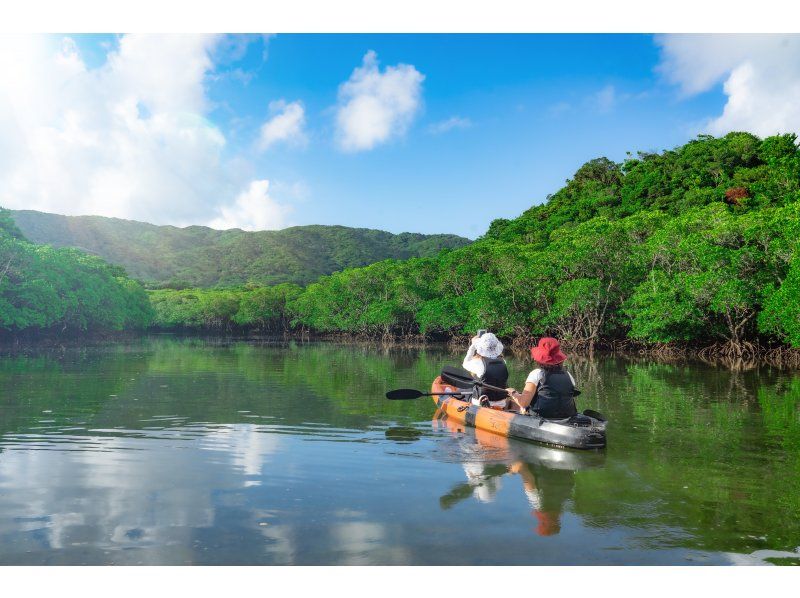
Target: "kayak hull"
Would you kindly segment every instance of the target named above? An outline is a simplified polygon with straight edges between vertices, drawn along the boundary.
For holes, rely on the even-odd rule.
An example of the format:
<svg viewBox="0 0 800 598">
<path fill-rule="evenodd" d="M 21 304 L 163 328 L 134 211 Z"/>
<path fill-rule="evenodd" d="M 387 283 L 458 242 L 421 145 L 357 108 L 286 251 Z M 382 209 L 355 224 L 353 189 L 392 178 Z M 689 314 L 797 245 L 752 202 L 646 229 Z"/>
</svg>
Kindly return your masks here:
<svg viewBox="0 0 800 598">
<path fill-rule="evenodd" d="M 431 388 L 433 399 L 438 408 L 449 419 L 503 436 L 522 439 L 555 446 L 582 449 L 598 449 L 606 446 L 605 422 L 592 418 L 589 426 L 574 425 L 565 420 L 548 420 L 535 415 L 526 415 L 474 405 L 469 401 L 469 391 L 444 382 L 439 376 L 433 381 Z M 440 394 L 449 392 L 465 392 L 464 400 L 456 396 Z"/>
<path fill-rule="evenodd" d="M 474 445 L 485 450 L 481 453 L 488 461 L 511 463 L 521 461 L 525 463 L 550 470 L 577 471 L 599 468 L 605 466 L 606 450 L 575 450 L 562 448 L 536 442 L 525 442 L 514 438 L 506 437 L 442 417 L 436 417 L 432 423 L 435 430 L 447 432 L 464 440 L 474 440 Z"/>
</svg>

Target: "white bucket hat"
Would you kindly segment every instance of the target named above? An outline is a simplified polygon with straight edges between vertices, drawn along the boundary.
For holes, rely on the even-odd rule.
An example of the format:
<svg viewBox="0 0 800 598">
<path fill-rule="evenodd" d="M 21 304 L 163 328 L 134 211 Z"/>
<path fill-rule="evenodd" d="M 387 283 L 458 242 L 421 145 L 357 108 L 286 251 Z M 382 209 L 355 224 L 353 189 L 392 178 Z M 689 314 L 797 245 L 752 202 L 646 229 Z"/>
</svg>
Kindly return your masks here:
<svg viewBox="0 0 800 598">
<path fill-rule="evenodd" d="M 501 341 L 492 333 L 485 333 L 475 342 L 475 349 L 478 354 L 484 357 L 491 359 L 497 358 L 502 354 L 504 347 Z"/>
</svg>

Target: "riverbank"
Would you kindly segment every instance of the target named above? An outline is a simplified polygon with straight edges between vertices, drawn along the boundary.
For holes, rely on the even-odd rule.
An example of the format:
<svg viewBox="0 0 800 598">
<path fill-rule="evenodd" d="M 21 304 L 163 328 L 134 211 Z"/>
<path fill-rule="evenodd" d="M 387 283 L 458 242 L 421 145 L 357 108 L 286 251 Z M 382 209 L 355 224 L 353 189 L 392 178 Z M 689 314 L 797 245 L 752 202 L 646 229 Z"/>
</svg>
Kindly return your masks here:
<svg viewBox="0 0 800 598">
<path fill-rule="evenodd" d="M 181 329 L 169 331 L 151 330 L 139 332 L 95 333 L 88 335 L 65 333 L 58 335 L 0 335 L 0 351 L 15 353 L 31 349 L 51 349 L 136 342 L 143 339 L 164 337 L 183 339 L 195 339 L 220 345 L 243 341 L 259 344 L 293 343 L 324 343 L 354 345 L 385 349 L 419 349 L 445 347 L 454 353 L 463 352 L 470 342 L 470 336 L 406 335 L 402 336 L 337 333 L 317 333 L 306 331 L 263 332 L 248 330 L 212 330 Z M 740 353 L 733 352 L 728 345 L 721 343 L 705 344 L 675 343 L 649 344 L 626 340 L 602 340 L 590 346 L 585 343 L 576 343 L 564 340 L 561 347 L 573 358 L 588 359 L 611 357 L 642 358 L 662 363 L 677 364 L 701 363 L 737 370 L 747 370 L 763 365 L 786 369 L 800 369 L 800 349 L 764 344 L 750 344 Z M 501 338 L 506 345 L 506 353 L 518 359 L 529 359 L 529 348 L 538 341 L 538 337 Z"/>
</svg>

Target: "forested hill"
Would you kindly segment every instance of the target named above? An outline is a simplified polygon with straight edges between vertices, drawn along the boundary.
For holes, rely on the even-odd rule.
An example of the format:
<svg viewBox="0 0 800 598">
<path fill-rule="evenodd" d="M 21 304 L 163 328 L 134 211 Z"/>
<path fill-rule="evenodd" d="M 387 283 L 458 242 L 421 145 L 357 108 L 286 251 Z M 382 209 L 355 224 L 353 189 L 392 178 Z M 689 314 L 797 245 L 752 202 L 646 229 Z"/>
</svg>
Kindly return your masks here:
<svg viewBox="0 0 800 598">
<path fill-rule="evenodd" d="M 524 345 L 545 334 L 591 348 L 600 343 L 633 341 L 653 345 L 690 345 L 735 359 L 791 345 L 800 348 L 800 156 L 794 134 L 760 138 L 747 133 L 732 133 L 720 138 L 702 136 L 671 151 L 638 154 L 618 164 L 603 157 L 586 163 L 546 203 L 532 207 L 515 220 L 495 220 L 484 237 L 469 245 L 431 258 L 385 261 L 328 275 L 304 288 L 273 289 L 268 292 L 245 291 L 224 298 L 169 291 L 153 297 L 157 327 L 251 326 L 384 336 L 428 335 L 447 336 L 473 333 L 481 327 Z"/>
<path fill-rule="evenodd" d="M 583 164 L 561 189 L 514 220 L 494 220 L 485 236 L 473 243 L 457 237 L 402 235 L 340 227 L 303 227 L 272 232 L 216 231 L 200 227 L 181 229 L 100 218 L 67 218 L 21 211 L 13 215 L 29 240 L 92 250 L 139 278 L 169 280 L 198 286 L 231 285 L 227 288 L 144 291 L 120 270 L 85 252 L 29 243 L 0 209 L 0 331 L 126 329 L 148 326 L 163 329 L 293 331 L 403 337 L 422 335 L 441 339 L 487 328 L 522 346 L 541 336 L 556 336 L 574 347 L 633 342 L 657 347 L 691 346 L 737 360 L 770 351 L 783 355 L 788 345 L 800 349 L 800 152 L 795 134 L 760 138 L 748 133 L 732 133 L 720 138 L 702 136 L 670 151 L 637 154 L 618 164 L 602 157 Z"/>
<path fill-rule="evenodd" d="M 276 231 L 247 232 L 237 229 L 222 231 L 200 226 L 181 228 L 96 216 L 71 217 L 26 210 L 11 212 L 13 219 L 26 238 L 32 242 L 60 247 L 76 247 L 97 255 L 113 264 L 124 267 L 130 276 L 156 286 L 224 286 L 251 283 L 269 285 L 287 282 L 306 284 L 324 275 L 347 268 L 363 266 L 390 258 L 399 259 L 434 256 L 443 248 L 455 248 L 467 245 L 469 240 L 453 235 L 394 234 L 378 230 L 319 225 L 294 227 Z"/>
</svg>

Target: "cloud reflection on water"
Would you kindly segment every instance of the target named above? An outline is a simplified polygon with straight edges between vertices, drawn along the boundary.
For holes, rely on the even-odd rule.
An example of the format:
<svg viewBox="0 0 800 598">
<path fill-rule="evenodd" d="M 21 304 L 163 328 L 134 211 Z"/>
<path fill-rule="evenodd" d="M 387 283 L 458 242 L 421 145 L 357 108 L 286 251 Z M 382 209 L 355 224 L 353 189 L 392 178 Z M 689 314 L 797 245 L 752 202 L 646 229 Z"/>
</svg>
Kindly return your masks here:
<svg viewBox="0 0 800 598">
<path fill-rule="evenodd" d="M 147 564 L 192 562 L 193 530 L 215 525 L 216 492 L 234 492 L 249 485 L 252 476 L 261 476 L 268 459 L 279 450 L 281 442 L 276 435 L 262 432 L 257 425 L 234 424 L 210 428 L 199 448 L 193 439 L 180 440 L 127 437 L 92 437 L 93 449 L 65 450 L 54 444 L 46 448 L 45 438 L 35 450 L 26 449 L 23 442 L 0 454 L 0 513 L 15 513 L 14 520 L 0 519 L 0 537 L 15 537 L 15 547 L 4 541 L 0 547 L 0 561 L 5 561 L 3 553 L 20 553 L 20 541 L 27 551 L 61 550 L 88 545 L 107 550 L 146 546 L 148 551 L 135 551 L 130 558 L 125 551 L 114 556 L 121 562 L 141 562 L 145 554 Z"/>
</svg>

